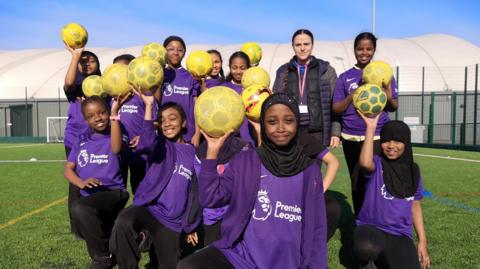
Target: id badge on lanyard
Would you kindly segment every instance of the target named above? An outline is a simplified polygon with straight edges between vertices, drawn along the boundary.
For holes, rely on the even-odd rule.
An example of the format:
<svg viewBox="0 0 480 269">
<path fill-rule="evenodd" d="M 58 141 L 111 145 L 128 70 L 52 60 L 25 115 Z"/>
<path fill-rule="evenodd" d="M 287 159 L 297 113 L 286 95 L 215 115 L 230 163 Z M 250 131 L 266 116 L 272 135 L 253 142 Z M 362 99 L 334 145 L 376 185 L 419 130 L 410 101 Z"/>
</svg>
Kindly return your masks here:
<svg viewBox="0 0 480 269">
<path fill-rule="evenodd" d="M 300 97 L 300 101 L 299 110 L 301 114 L 309 113 L 308 112 L 308 106 L 304 104 L 303 105 L 304 88 L 305 90 L 306 79 L 307 75 L 308 67 L 309 66 L 305 65 L 305 69 L 303 73 L 303 77 L 302 77 L 300 72 L 300 68 L 297 64 L 298 79 L 299 85 L 298 83 Z"/>
</svg>

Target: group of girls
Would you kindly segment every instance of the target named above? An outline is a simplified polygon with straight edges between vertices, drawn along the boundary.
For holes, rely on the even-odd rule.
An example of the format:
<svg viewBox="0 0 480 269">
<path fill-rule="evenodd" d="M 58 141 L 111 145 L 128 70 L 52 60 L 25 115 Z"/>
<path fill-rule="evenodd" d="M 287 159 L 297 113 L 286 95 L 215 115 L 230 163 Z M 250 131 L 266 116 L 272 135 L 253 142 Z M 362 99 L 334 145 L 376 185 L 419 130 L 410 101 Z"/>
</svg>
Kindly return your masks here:
<svg viewBox="0 0 480 269">
<path fill-rule="evenodd" d="M 228 58 L 229 76 L 224 76 L 222 56 L 217 50 L 209 50 L 214 65 L 211 74 L 205 78 L 195 78 L 180 64 L 186 53 L 186 44 L 179 36 L 170 36 L 163 42 L 167 52 L 164 83 L 151 94 L 145 94 L 132 86 L 132 94 L 117 98 L 83 97 L 80 84 L 85 77 L 100 73 L 98 58 L 92 52 L 69 48 L 72 58 L 65 80 L 65 91 L 70 105 L 65 137 L 67 161 L 64 174 L 70 183 L 68 206 L 72 232 L 86 242 L 92 268 L 137 268 L 143 251 L 149 251 L 151 268 L 327 268 L 327 241 L 334 233 L 339 221 L 341 211 L 337 200 L 324 194 L 334 180 L 338 169 L 338 159 L 327 149 L 337 147 L 341 139 L 351 178 L 356 223 L 353 249 L 362 267 L 369 268 L 425 268 L 430 265 L 420 200 L 422 196 L 422 180 L 418 166 L 413 161 L 409 129 L 403 122 L 389 120 L 385 111 L 373 118 L 366 118 L 352 107 L 352 94 L 361 83 L 362 70 L 371 60 L 376 50 L 376 38 L 370 33 L 360 33 L 353 44 L 357 64 L 338 77 L 329 63 L 312 56 L 314 39 L 310 30 L 302 29 L 293 33 L 292 46 L 295 54 L 290 61 L 278 69 L 272 95 L 263 103 L 259 123 L 246 120 L 236 133 L 232 130 L 217 139 L 202 132 L 194 122 L 193 107 L 196 99 L 205 89 L 215 86 L 226 86 L 241 94 L 243 73 L 251 66 L 248 56 L 242 52 L 235 52 Z M 388 98 L 386 111 L 393 111 L 398 107 L 395 80 L 383 86 Z M 186 245 L 204 247 L 189 255 L 180 256 Z M 133 198 L 132 204 L 125 209 L 128 200 L 127 181 L 128 169 Z M 121 55 L 114 61 L 125 64 L 132 60 L 132 55 Z M 412 238 L 412 225 L 419 237 L 416 249 Z M 327 164 L 323 177 L 321 171 L 322 163 Z"/>
</svg>

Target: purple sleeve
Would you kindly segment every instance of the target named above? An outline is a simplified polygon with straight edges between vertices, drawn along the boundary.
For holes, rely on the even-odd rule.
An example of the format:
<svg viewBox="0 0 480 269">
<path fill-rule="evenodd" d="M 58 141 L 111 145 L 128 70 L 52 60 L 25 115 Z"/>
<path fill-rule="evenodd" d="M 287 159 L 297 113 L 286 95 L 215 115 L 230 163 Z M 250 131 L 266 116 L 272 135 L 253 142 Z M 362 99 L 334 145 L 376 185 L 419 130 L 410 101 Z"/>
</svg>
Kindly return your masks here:
<svg viewBox="0 0 480 269">
<path fill-rule="evenodd" d="M 157 136 L 154 129 L 153 120 L 144 120 L 144 121 L 142 125 L 142 129 L 138 145 L 137 146 L 135 151 L 139 153 L 147 154 L 151 154 L 154 150 L 157 143 L 161 140 L 163 141 L 163 137 L 161 137 Z"/>
<path fill-rule="evenodd" d="M 199 189 L 200 191 L 199 198 L 201 206 L 211 208 L 221 207 L 229 204 L 230 202 L 232 192 L 233 182 L 234 175 L 230 165 L 221 176 L 217 172 L 217 160 L 210 160 L 206 159 L 202 161 L 200 174 L 199 175 Z"/>
<path fill-rule="evenodd" d="M 330 152 L 329 149 L 325 147 L 325 148 L 321 153 L 317 154 L 316 159 L 320 160 L 324 160 L 323 159 L 327 153 L 328 154 Z"/>
<path fill-rule="evenodd" d="M 335 83 L 334 91 L 333 96 L 333 102 L 336 103 L 341 101 L 345 99 L 346 98 L 345 91 L 345 86 L 343 78 L 343 75 L 340 75 L 337 79 Z"/>
<path fill-rule="evenodd" d="M 201 90 L 201 86 L 199 82 L 192 77 L 193 82 L 192 87 L 192 96 L 195 97 L 199 96 Z"/>
<path fill-rule="evenodd" d="M 202 164 L 200 160 L 197 155 L 195 155 L 194 164 L 194 168 L 196 175 L 200 175 L 201 168 L 201 164 Z"/>
<path fill-rule="evenodd" d="M 393 99 L 398 99 L 398 89 L 397 87 L 395 78 L 392 78 L 391 83 L 391 87 L 393 91 L 392 96 Z"/>
<path fill-rule="evenodd" d="M 78 156 L 78 148 L 79 150 L 78 144 L 75 144 L 73 148 L 71 150 L 67 159 L 67 162 L 76 163 L 76 156 Z"/>
<path fill-rule="evenodd" d="M 423 178 L 424 177 L 420 176 L 418 184 L 417 190 L 414 195 L 414 200 L 422 200 L 423 198 Z"/>
<path fill-rule="evenodd" d="M 316 268 L 321 269 L 327 268 L 327 251 L 326 247 L 327 235 L 326 210 L 325 205 L 325 198 L 323 192 L 323 186 L 322 182 L 318 182 L 314 185 L 318 186 L 318 189 L 316 189 L 315 200 L 315 204 L 319 206 L 316 207 L 315 215 L 314 240 L 313 238 L 314 245 L 312 248 L 312 256 L 309 264 L 307 267 L 312 269 Z"/>
</svg>

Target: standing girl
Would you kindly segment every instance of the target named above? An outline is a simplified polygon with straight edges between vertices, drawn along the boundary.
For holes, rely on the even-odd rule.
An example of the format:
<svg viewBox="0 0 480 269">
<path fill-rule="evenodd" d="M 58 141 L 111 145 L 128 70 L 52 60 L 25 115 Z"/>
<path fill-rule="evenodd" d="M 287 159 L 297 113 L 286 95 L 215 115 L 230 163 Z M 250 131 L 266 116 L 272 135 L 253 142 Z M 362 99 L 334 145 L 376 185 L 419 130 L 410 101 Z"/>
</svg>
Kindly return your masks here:
<svg viewBox="0 0 480 269">
<path fill-rule="evenodd" d="M 162 134 L 157 136 L 152 121 L 152 115 L 154 100 L 154 96 L 146 96 L 136 91 L 145 103 L 145 113 L 141 139 L 137 147 L 137 151 L 147 153 L 149 167 L 144 178 L 138 188 L 132 206 L 122 211 L 115 224 L 110 241 L 111 251 L 116 255 L 119 268 L 138 268 L 138 263 L 141 258 L 139 245 L 142 240 L 141 232 L 146 229 L 151 236 L 153 245 L 150 257 L 159 268 L 175 268 L 179 255 L 180 236 L 182 232 L 190 233 L 200 222 L 200 209 L 197 202 L 197 183 L 194 168 L 195 149 L 192 145 L 186 144 L 183 138 L 183 131 L 187 125 L 187 121 L 185 113 L 180 105 L 173 103 L 166 103 L 159 108 L 160 113 L 159 117 Z"/>
<path fill-rule="evenodd" d="M 229 63 L 230 72 L 226 79 L 224 86 L 228 87 L 236 91 L 241 96 L 243 89 L 241 82 L 244 73 L 250 66 L 250 61 L 247 54 L 241 51 L 237 51 L 230 56 Z M 250 131 L 250 125 L 246 117 L 239 130 L 240 136 L 242 139 L 254 145 L 255 145 L 255 139 L 252 137 L 255 137 L 254 133 Z"/>
<path fill-rule="evenodd" d="M 199 178 L 200 188 L 200 201 L 203 206 L 210 207 L 230 205 L 222 223 L 221 232 L 222 238 L 211 246 L 182 260 L 176 268 L 327 268 L 326 247 L 326 235 L 327 231 L 322 179 L 319 167 L 314 160 L 305 155 L 297 135 L 299 116 L 298 105 L 294 99 L 284 94 L 273 94 L 262 104 L 261 123 L 262 145 L 256 150 L 243 151 L 235 156 L 222 176 L 217 173 L 217 160 L 219 151 L 230 132 L 219 138 L 206 137 L 208 144 L 206 159 L 202 161 L 201 173 Z"/>
<path fill-rule="evenodd" d="M 360 114 L 366 126 L 365 137 L 360 154 L 359 164 L 366 181 L 365 199 L 356 219 L 357 226 L 354 235 L 354 250 L 356 254 L 366 268 L 373 268 L 373 261 L 377 268 L 420 268 L 430 267 L 430 261 L 427 251 L 427 240 L 424 227 L 423 215 L 420 203 L 423 191 L 421 174 L 418 166 L 413 160 L 413 154 L 410 139 L 410 128 L 402 121 L 391 121 L 383 125 L 380 135 L 381 154 L 374 154 L 374 139 L 380 115 L 373 118 L 368 118 Z M 418 245 L 416 250 L 412 237 L 412 224 L 415 229 L 418 239 Z"/>
<path fill-rule="evenodd" d="M 200 139 L 200 133 L 198 128 L 195 124 L 194 113 L 194 104 L 197 97 L 200 93 L 200 85 L 196 79 L 183 67 L 180 65 L 186 51 L 186 45 L 182 38 L 175 36 L 171 36 L 166 38 L 163 44 L 167 51 L 167 61 L 168 65 L 165 69 L 164 80 L 161 90 L 158 93 L 157 99 L 161 100 L 161 104 L 169 102 L 174 102 L 180 105 L 186 113 L 187 118 L 186 133 L 184 137 L 185 141 L 191 143 L 196 146 L 198 146 Z"/>
<path fill-rule="evenodd" d="M 79 136 L 89 131 L 89 127 L 83 116 L 81 106 L 81 101 L 84 97 L 82 90 L 82 83 L 85 78 L 91 75 L 101 75 L 98 57 L 93 53 L 89 51 L 84 51 L 84 48 L 74 49 L 65 44 L 66 49 L 71 53 L 72 57 L 65 77 L 64 90 L 66 96 L 69 103 L 68 116 L 64 133 L 64 142 L 66 157 L 68 158 L 70 151 L 77 142 Z M 75 230 L 71 222 L 71 209 L 72 205 L 77 199 L 81 197 L 79 188 L 69 182 L 68 203 L 68 209 L 72 232 L 78 235 Z"/>
<path fill-rule="evenodd" d="M 89 126 L 93 132 L 79 139 L 71 151 L 64 169 L 64 175 L 69 182 L 80 189 L 81 196 L 72 205 L 71 210 L 72 224 L 79 236 L 85 239 L 89 255 L 92 259 L 91 268 L 112 268 L 114 264 L 113 258 L 108 249 L 108 243 L 114 222 L 119 212 L 125 205 L 129 196 L 125 189 L 121 172 L 121 162 L 119 154 L 122 149 L 122 144 L 121 136 L 114 131 L 120 128 L 117 121 L 113 120 L 111 129 L 109 125 L 109 113 L 107 104 L 102 98 L 94 96 L 83 100 L 81 108 L 84 116 Z M 112 103 L 112 116 L 117 116 L 119 105 L 118 100 Z"/>
<path fill-rule="evenodd" d="M 366 127 L 364 122 L 356 111 L 352 103 L 352 97 L 356 89 L 361 85 L 361 81 L 363 70 L 373 57 L 376 49 L 376 42 L 377 38 L 372 34 L 368 32 L 358 34 L 354 42 L 354 51 L 357 62 L 355 66 L 340 75 L 336 83 L 333 98 L 333 112 L 341 116 L 342 122 L 342 131 L 341 133 L 343 150 L 348 167 L 352 184 L 352 195 L 355 214 L 358 214 L 363 201 L 365 189 L 364 184 L 365 180 L 358 176 L 358 167 L 355 168 L 358 161 L 361 148 L 365 138 L 364 136 Z M 384 85 L 384 90 L 387 96 L 387 104 L 385 110 L 380 115 L 379 123 L 375 132 L 374 150 L 375 154 L 380 152 L 379 134 L 382 127 L 389 119 L 387 111 L 392 112 L 396 110 L 398 105 L 397 101 L 398 93 L 397 93 L 395 80 L 392 78 L 390 85 Z"/>
<path fill-rule="evenodd" d="M 221 55 L 220 52 L 214 49 L 212 49 L 207 51 L 211 57 L 213 65 L 212 70 L 210 74 L 206 79 L 206 88 L 210 88 L 216 86 L 220 86 L 224 83 L 225 79 L 225 78 L 222 66 L 223 64 L 223 60 Z"/>
</svg>

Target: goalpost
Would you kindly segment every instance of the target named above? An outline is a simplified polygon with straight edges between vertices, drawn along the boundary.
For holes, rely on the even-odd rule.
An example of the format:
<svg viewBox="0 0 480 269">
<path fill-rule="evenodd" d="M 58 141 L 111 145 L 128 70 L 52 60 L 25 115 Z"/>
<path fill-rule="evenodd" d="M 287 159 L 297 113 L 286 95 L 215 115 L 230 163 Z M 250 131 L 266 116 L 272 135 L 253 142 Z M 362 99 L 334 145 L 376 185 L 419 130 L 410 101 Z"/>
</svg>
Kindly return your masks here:
<svg viewBox="0 0 480 269">
<path fill-rule="evenodd" d="M 63 143 L 64 139 L 64 132 L 66 124 L 68 117 L 62 117 L 55 116 L 51 117 L 46 117 L 46 135 L 47 143 Z"/>
</svg>

